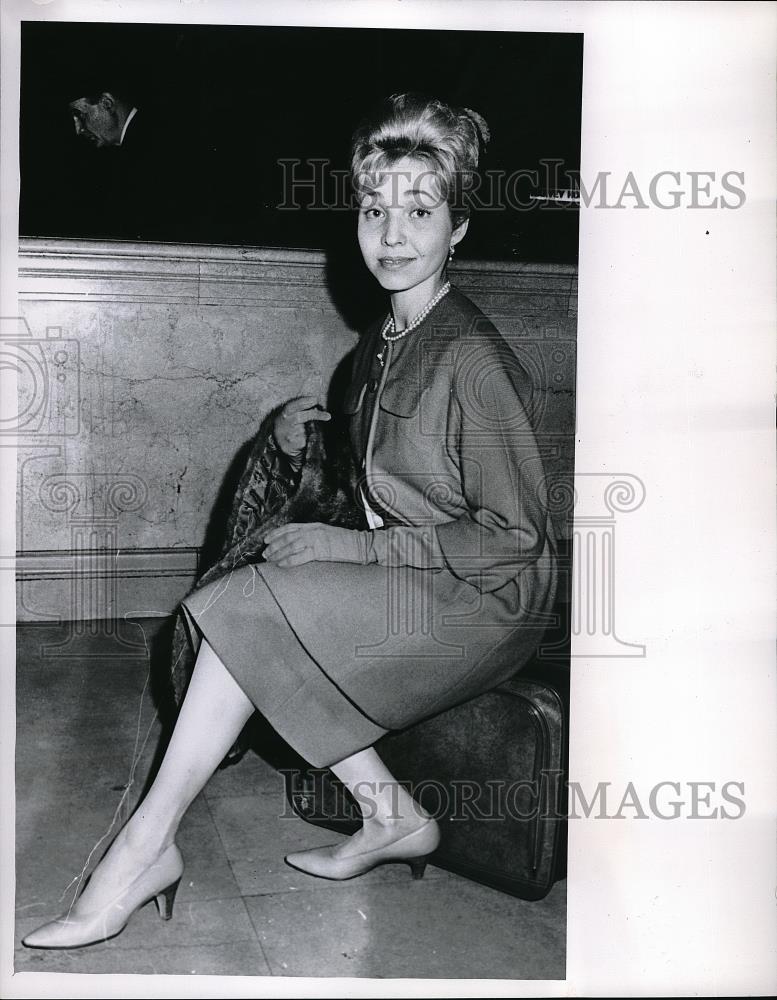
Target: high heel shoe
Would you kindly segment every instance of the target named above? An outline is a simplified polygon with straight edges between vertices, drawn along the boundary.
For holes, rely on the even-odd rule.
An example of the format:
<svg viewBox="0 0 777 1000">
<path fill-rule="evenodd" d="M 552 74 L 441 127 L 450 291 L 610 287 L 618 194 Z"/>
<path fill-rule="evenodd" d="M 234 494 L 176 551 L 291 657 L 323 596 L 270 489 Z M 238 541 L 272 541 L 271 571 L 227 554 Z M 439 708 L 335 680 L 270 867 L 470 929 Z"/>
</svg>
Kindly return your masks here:
<svg viewBox="0 0 777 1000">
<path fill-rule="evenodd" d="M 164 920 L 171 919 L 175 895 L 183 873 L 183 861 L 179 850 L 175 844 L 170 844 L 157 861 L 145 870 L 124 890 L 112 899 L 107 905 L 96 911 L 78 913 L 78 900 L 69 913 L 33 931 L 23 939 L 22 944 L 30 948 L 53 949 L 67 949 L 78 948 L 105 941 L 116 936 L 123 931 L 135 911 L 154 898 L 160 917 Z"/>
<path fill-rule="evenodd" d="M 414 879 L 422 879 L 429 857 L 440 843 L 439 827 L 434 819 L 430 819 L 425 825 L 384 846 L 348 856 L 338 858 L 334 853 L 341 844 L 336 844 L 301 852 L 290 853 L 284 858 L 287 864 L 304 873 L 332 880 L 347 880 L 363 874 L 382 864 L 408 862 Z"/>
</svg>

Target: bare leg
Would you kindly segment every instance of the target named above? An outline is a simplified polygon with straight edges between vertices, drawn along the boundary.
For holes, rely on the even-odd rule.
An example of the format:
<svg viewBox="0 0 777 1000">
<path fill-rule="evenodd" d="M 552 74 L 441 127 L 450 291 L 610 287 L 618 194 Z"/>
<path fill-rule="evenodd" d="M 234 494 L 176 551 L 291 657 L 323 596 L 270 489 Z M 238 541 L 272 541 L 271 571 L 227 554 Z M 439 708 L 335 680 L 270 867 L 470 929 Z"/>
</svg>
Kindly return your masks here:
<svg viewBox="0 0 777 1000">
<path fill-rule="evenodd" d="M 332 771 L 344 783 L 362 808 L 363 827 L 351 837 L 339 843 L 287 855 L 285 860 L 293 867 L 310 875 L 337 880 L 353 878 L 380 864 L 402 861 L 410 864 L 414 878 L 422 877 L 428 856 L 439 846 L 440 832 L 436 822 L 395 779 L 373 748 L 367 748 L 332 766 Z"/>
<path fill-rule="evenodd" d="M 173 840 L 179 824 L 188 807 L 207 782 L 254 710 L 253 705 L 207 642 L 203 638 L 192 677 L 173 734 L 154 782 L 143 801 L 117 837 L 106 855 L 95 870 L 79 901 L 82 908 L 96 906 L 122 889 L 144 868 L 153 863 Z"/>
<path fill-rule="evenodd" d="M 361 807 L 363 818 L 363 828 L 336 848 L 336 855 L 344 857 L 387 845 L 427 824 L 430 816 L 395 778 L 373 748 L 367 748 L 333 765 L 331 769 L 349 790 Z"/>
</svg>

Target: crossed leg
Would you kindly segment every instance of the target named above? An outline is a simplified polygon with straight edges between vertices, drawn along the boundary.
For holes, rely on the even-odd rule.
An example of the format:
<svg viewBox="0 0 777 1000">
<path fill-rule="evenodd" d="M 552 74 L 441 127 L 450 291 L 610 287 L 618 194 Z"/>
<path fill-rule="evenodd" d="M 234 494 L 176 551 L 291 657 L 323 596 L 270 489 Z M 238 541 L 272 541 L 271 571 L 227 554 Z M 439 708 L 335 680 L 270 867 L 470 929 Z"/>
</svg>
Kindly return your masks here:
<svg viewBox="0 0 777 1000">
<path fill-rule="evenodd" d="M 149 791 L 103 857 L 71 912 L 93 912 L 121 893 L 140 873 L 154 865 L 173 841 L 184 813 L 205 785 L 253 712 L 254 706 L 206 640 L 202 639 L 193 674 L 162 764 Z M 427 823 L 429 819 L 403 787 L 399 785 L 373 748 L 364 749 L 331 767 L 360 804 L 365 819 L 362 829 L 354 836 L 336 846 L 336 856 L 348 856 L 381 847 Z"/>
</svg>

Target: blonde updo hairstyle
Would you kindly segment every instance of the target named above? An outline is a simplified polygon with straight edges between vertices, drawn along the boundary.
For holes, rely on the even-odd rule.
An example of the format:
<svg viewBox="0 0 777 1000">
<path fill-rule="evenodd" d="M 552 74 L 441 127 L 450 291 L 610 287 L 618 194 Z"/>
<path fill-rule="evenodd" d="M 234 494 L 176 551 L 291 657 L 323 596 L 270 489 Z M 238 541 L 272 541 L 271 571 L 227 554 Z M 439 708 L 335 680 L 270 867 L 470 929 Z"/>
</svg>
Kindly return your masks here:
<svg viewBox="0 0 777 1000">
<path fill-rule="evenodd" d="M 356 196 L 372 185 L 369 181 L 389 169 L 404 157 L 412 157 L 427 162 L 440 180 L 443 194 L 450 208 L 454 230 L 469 218 L 470 212 L 467 195 L 474 183 L 481 149 L 491 138 L 485 121 L 478 113 L 467 108 L 454 108 L 438 100 L 411 93 L 391 95 L 358 127 L 351 140 L 351 180 Z"/>
</svg>

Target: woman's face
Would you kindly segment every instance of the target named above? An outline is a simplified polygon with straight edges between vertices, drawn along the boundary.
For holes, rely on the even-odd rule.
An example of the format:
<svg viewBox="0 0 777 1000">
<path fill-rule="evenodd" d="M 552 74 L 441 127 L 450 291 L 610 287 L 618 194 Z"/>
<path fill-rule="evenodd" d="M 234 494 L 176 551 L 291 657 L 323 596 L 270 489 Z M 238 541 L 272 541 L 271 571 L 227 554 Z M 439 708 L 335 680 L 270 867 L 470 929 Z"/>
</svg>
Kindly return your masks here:
<svg viewBox="0 0 777 1000">
<path fill-rule="evenodd" d="M 358 221 L 358 240 L 366 265 L 385 290 L 394 293 L 416 289 L 420 292 L 429 291 L 429 299 L 435 292 L 448 259 L 450 246 L 459 242 L 466 232 L 466 221 L 454 231 L 450 209 L 442 193 L 439 178 L 427 162 L 406 156 L 373 178 L 374 183 L 367 184 L 364 179 Z"/>
</svg>

